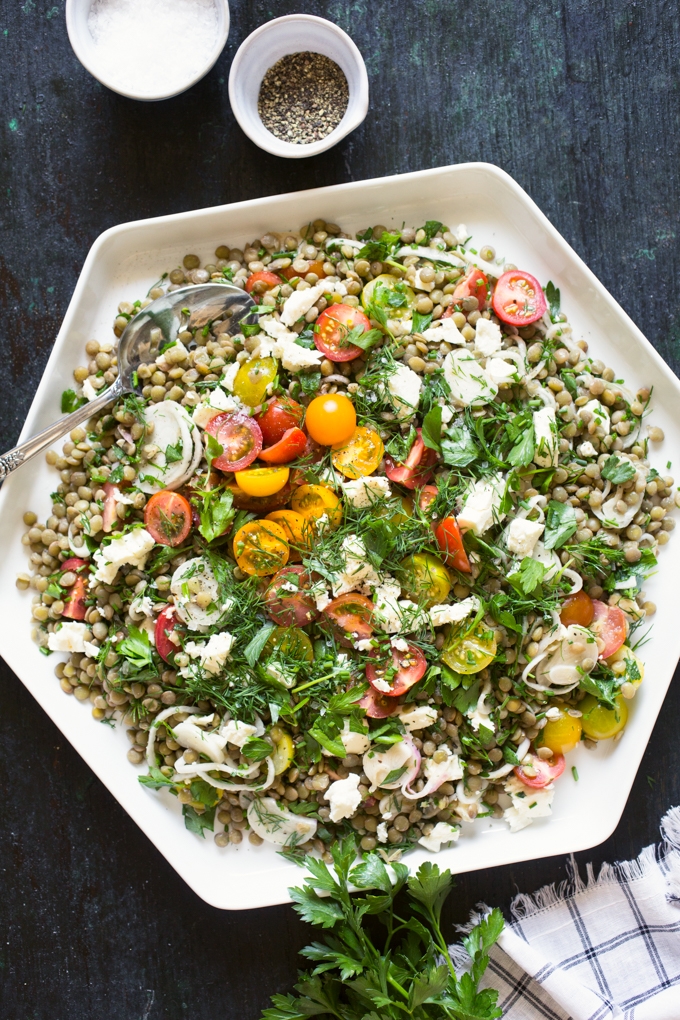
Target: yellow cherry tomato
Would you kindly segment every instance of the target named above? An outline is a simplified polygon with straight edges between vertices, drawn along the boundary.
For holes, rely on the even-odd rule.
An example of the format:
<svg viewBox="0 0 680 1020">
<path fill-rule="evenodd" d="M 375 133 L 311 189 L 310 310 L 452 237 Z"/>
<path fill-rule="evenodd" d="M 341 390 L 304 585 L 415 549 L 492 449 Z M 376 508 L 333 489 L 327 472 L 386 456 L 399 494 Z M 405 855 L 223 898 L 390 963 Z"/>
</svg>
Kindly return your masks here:
<svg viewBox="0 0 680 1020">
<path fill-rule="evenodd" d="M 579 703 L 579 707 L 582 712 L 582 721 L 583 733 L 592 740 L 605 740 L 614 736 L 624 728 L 628 719 L 628 706 L 626 701 L 620 693 L 615 699 L 616 709 L 609 709 L 600 704 L 594 695 L 589 694 Z"/>
<path fill-rule="evenodd" d="M 265 658 L 275 656 L 279 658 L 292 659 L 296 664 L 305 661 L 309 663 L 314 661 L 313 643 L 304 631 L 296 627 L 279 627 L 273 629 L 264 647 L 263 653 Z"/>
<path fill-rule="evenodd" d="M 267 395 L 268 389 L 276 377 L 277 373 L 277 363 L 273 357 L 253 359 L 242 364 L 236 375 L 233 386 L 233 392 L 245 404 L 250 407 L 254 407 L 262 403 Z"/>
<path fill-rule="evenodd" d="M 293 493 L 291 500 L 292 509 L 309 521 L 316 521 L 325 514 L 329 520 L 329 526 L 333 529 L 337 528 L 342 520 L 342 510 L 340 499 L 329 489 L 324 486 L 313 484 L 306 484 L 298 487 Z"/>
<path fill-rule="evenodd" d="M 311 401 L 306 411 L 305 424 L 310 437 L 321 445 L 331 445 L 343 443 L 352 438 L 356 425 L 356 412 L 350 399 L 344 394 L 331 394 L 319 395 Z"/>
<path fill-rule="evenodd" d="M 364 286 L 361 297 L 364 308 L 370 312 L 370 306 L 374 304 L 386 311 L 388 318 L 397 319 L 403 319 L 410 313 L 416 302 L 415 292 L 406 284 L 390 274 L 380 274 Z"/>
<path fill-rule="evenodd" d="M 289 549 L 284 530 L 276 522 L 255 520 L 247 523 L 238 530 L 233 541 L 234 556 L 239 567 L 247 575 L 265 576 L 275 573 L 288 562 Z"/>
<path fill-rule="evenodd" d="M 384 455 L 384 446 L 379 434 L 373 429 L 364 426 L 360 426 L 355 429 L 348 442 L 334 446 L 332 461 L 335 468 L 350 479 L 357 479 L 361 477 L 370 475 L 377 469 Z"/>
<path fill-rule="evenodd" d="M 427 607 L 443 603 L 449 595 L 452 584 L 449 572 L 440 559 L 429 553 L 416 553 L 407 557 L 401 562 L 398 577 L 407 597 Z"/>
<path fill-rule="evenodd" d="M 303 515 L 292 510 L 283 509 L 274 511 L 267 515 L 265 519 L 277 523 L 284 531 L 290 547 L 289 554 L 289 561 L 300 561 L 302 557 L 302 550 L 310 550 L 313 540 L 311 525 Z"/>
<path fill-rule="evenodd" d="M 412 498 L 407 496 L 401 496 L 400 501 L 401 509 L 394 510 L 393 506 L 379 505 L 375 508 L 375 512 L 378 516 L 387 518 L 387 522 L 396 526 L 406 523 L 414 515 L 414 504 Z"/>
<path fill-rule="evenodd" d="M 635 691 L 639 686 L 644 678 L 645 669 L 644 664 L 640 658 L 629 646 L 624 644 L 611 656 L 606 659 L 606 664 L 612 668 L 615 674 L 625 678 L 624 682 L 632 684 Z"/>
<path fill-rule="evenodd" d="M 263 497 L 270 496 L 281 490 L 288 481 L 290 471 L 289 467 L 262 467 L 260 468 L 251 468 L 235 473 L 235 479 L 238 486 L 242 491 L 252 496 Z"/>
<path fill-rule="evenodd" d="M 283 731 L 279 739 L 274 742 L 274 748 L 271 757 L 275 770 L 275 775 L 280 775 L 287 771 L 294 761 L 295 745 L 289 733 Z"/>
<path fill-rule="evenodd" d="M 559 717 L 549 719 L 544 728 L 540 732 L 534 743 L 537 747 L 544 746 L 548 748 L 555 754 L 563 755 L 574 749 L 580 741 L 582 732 L 582 723 L 580 718 L 571 716 L 561 708 Z"/>
<path fill-rule="evenodd" d="M 496 654 L 497 644 L 494 631 L 488 628 L 481 620 L 473 630 L 469 631 L 470 621 L 464 621 L 451 627 L 446 635 L 441 657 L 444 662 L 452 669 L 459 673 L 468 674 L 479 672 L 492 662 Z"/>
</svg>

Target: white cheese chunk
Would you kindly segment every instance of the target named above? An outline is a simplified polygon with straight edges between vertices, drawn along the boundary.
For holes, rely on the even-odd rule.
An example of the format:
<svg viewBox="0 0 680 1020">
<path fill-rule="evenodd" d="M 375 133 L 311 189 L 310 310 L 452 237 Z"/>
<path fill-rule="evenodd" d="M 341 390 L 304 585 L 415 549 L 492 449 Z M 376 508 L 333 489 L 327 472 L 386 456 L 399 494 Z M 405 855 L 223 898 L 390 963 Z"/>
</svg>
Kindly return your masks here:
<svg viewBox="0 0 680 1020">
<path fill-rule="evenodd" d="M 86 641 L 85 636 L 88 630 L 87 625 L 82 622 L 63 622 L 57 631 L 48 634 L 48 648 L 53 651 L 62 652 L 82 653 L 86 651 L 85 646 Z"/>
<path fill-rule="evenodd" d="M 390 399 L 399 419 L 406 420 L 413 416 L 418 406 L 422 387 L 422 379 L 412 370 L 402 363 L 390 377 L 387 384 Z"/>
<path fill-rule="evenodd" d="M 501 349 L 502 345 L 502 335 L 500 325 L 482 317 L 475 324 L 475 334 L 474 346 L 484 357 L 490 357 Z"/>
<path fill-rule="evenodd" d="M 227 742 L 240 748 L 253 736 L 260 735 L 265 730 L 262 726 L 247 724 L 237 719 L 235 720 L 229 720 L 221 729 L 221 733 Z"/>
<path fill-rule="evenodd" d="M 234 643 L 235 639 L 233 635 L 225 631 L 211 636 L 207 644 L 203 649 L 201 655 L 201 664 L 206 671 L 213 674 L 219 673 L 223 667 Z"/>
<path fill-rule="evenodd" d="M 513 382 L 518 380 L 517 368 L 514 362 L 498 358 L 488 358 L 486 366 L 486 373 L 492 383 L 500 387 L 505 385 L 509 385 Z"/>
<path fill-rule="evenodd" d="M 479 599 L 475 596 L 471 596 L 458 603 L 452 604 L 445 604 L 432 606 L 429 611 L 430 619 L 433 627 L 437 627 L 460 622 L 467 617 L 478 611 L 480 606 Z"/>
<path fill-rule="evenodd" d="M 545 530 L 545 525 L 540 523 L 520 518 L 515 518 L 510 523 L 507 533 L 507 545 L 510 552 L 520 557 L 531 556 L 538 540 Z"/>
<path fill-rule="evenodd" d="M 496 475 L 488 478 L 476 481 L 468 490 L 464 502 L 463 507 L 457 519 L 459 527 L 463 530 L 472 530 L 476 536 L 481 536 L 494 524 L 504 520 L 505 514 L 500 512 L 500 506 L 503 496 L 505 483 L 501 475 Z"/>
<path fill-rule="evenodd" d="M 536 790 L 526 786 L 516 777 L 514 776 L 505 783 L 505 791 L 511 797 L 512 805 L 504 811 L 504 820 L 508 822 L 511 832 L 517 832 L 529 825 L 537 818 L 549 816 L 552 812 L 551 806 L 554 795 L 554 784 Z"/>
<path fill-rule="evenodd" d="M 113 584 L 119 568 L 125 564 L 141 568 L 145 565 L 148 555 L 155 543 L 151 535 L 144 529 L 135 529 L 115 539 L 95 552 L 93 558 L 96 565 L 96 569 L 93 575 L 93 580 L 108 584 Z"/>
<path fill-rule="evenodd" d="M 229 392 L 233 392 L 235 379 L 240 367 L 239 362 L 235 361 L 224 367 L 220 381 L 222 386 Z"/>
<path fill-rule="evenodd" d="M 466 406 L 477 406 L 487 403 L 494 398 L 498 391 L 498 386 L 487 374 L 483 367 L 478 363 L 471 351 L 467 350 L 454 350 L 447 354 L 443 363 L 444 376 L 451 390 L 451 396 Z"/>
<path fill-rule="evenodd" d="M 341 487 L 348 502 L 356 508 L 366 508 L 391 498 L 391 487 L 387 478 L 380 476 L 367 476 L 341 483 Z"/>
<path fill-rule="evenodd" d="M 421 333 L 423 337 L 429 343 L 438 342 L 436 343 L 446 342 L 455 346 L 464 346 L 466 342 L 461 332 L 454 322 L 452 317 L 448 317 L 438 320 Z"/>
<path fill-rule="evenodd" d="M 281 320 L 285 326 L 291 326 L 310 310 L 324 293 L 326 289 L 321 283 L 315 286 L 295 291 L 285 300 L 281 314 Z"/>
<path fill-rule="evenodd" d="M 87 377 L 82 384 L 82 393 L 88 402 L 92 401 L 99 395 Z"/>
<path fill-rule="evenodd" d="M 384 821 L 378 824 L 376 832 L 376 836 L 379 843 L 388 843 L 388 830 L 387 825 Z"/>
<path fill-rule="evenodd" d="M 599 430 L 601 435 L 609 435 L 611 430 L 611 422 L 610 413 L 607 407 L 601 404 L 599 400 L 593 399 L 587 403 L 578 411 L 578 418 L 591 418 L 595 423 Z"/>
<path fill-rule="evenodd" d="M 351 772 L 346 778 L 333 782 L 326 791 L 325 796 L 330 806 L 330 820 L 337 823 L 343 819 L 352 817 L 361 802 L 361 794 L 359 790 L 359 775 Z"/>
<path fill-rule="evenodd" d="M 274 355 L 279 358 L 283 367 L 290 372 L 298 372 L 304 368 L 319 366 L 323 358 L 323 354 L 315 348 L 308 349 L 295 343 L 278 341 L 274 346 L 273 351 Z"/>
<path fill-rule="evenodd" d="M 583 441 L 577 448 L 577 452 L 581 458 L 590 458 L 597 455 L 596 449 L 590 441 Z"/>
<path fill-rule="evenodd" d="M 333 597 L 365 587 L 372 588 L 380 583 L 381 577 L 376 571 L 368 559 L 367 551 L 362 539 L 355 535 L 349 535 L 342 541 L 341 550 L 344 561 L 343 567 L 336 575 L 333 584 Z"/>
<path fill-rule="evenodd" d="M 412 732 L 428 728 L 435 724 L 438 714 L 436 709 L 428 705 L 422 705 L 415 707 L 411 707 L 399 713 L 399 717 L 407 732 Z"/>
<path fill-rule="evenodd" d="M 97 660 L 99 655 L 100 650 L 100 646 L 92 642 L 85 640 L 84 643 L 84 652 L 86 656 L 92 659 Z"/>
<path fill-rule="evenodd" d="M 444 782 L 456 782 L 463 778 L 464 772 L 458 755 L 451 752 L 450 748 L 445 744 L 441 744 L 437 750 L 447 752 L 447 756 L 443 761 L 437 762 L 432 758 L 425 758 L 423 768 L 424 774 L 427 780 L 437 786 Z"/>
<path fill-rule="evenodd" d="M 357 732 L 350 729 L 349 719 L 345 718 L 343 732 L 339 735 L 347 754 L 352 754 L 363 755 L 370 747 L 371 742 L 368 734 L 363 732 Z"/>
<path fill-rule="evenodd" d="M 423 836 L 418 840 L 419 844 L 423 846 L 431 852 L 439 852 L 443 843 L 457 842 L 460 833 L 460 829 L 445 822 L 437 822 L 431 832 L 428 836 Z"/>
<path fill-rule="evenodd" d="M 273 339 L 285 342 L 293 342 L 297 339 L 298 333 L 288 330 L 285 324 L 278 319 L 273 315 L 260 316 L 259 323 L 260 327 Z"/>
<path fill-rule="evenodd" d="M 412 285 L 414 289 L 429 292 L 433 290 L 435 285 L 434 280 L 426 281 L 422 280 L 422 268 L 417 268 Z"/>
<path fill-rule="evenodd" d="M 533 460 L 539 467 L 551 467 L 557 465 L 559 449 L 555 409 L 546 406 L 533 412 L 533 421 L 536 445 Z"/>
</svg>

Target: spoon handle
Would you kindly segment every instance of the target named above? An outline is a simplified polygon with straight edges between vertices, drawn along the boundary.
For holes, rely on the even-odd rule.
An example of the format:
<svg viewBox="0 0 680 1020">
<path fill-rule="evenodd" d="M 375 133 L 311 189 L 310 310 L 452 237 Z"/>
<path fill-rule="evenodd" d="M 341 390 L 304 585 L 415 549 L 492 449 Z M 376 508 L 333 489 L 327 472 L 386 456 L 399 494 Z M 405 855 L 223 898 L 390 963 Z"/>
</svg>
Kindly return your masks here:
<svg viewBox="0 0 680 1020">
<path fill-rule="evenodd" d="M 60 438 L 101 410 L 105 405 L 114 400 L 123 392 L 123 385 L 119 379 L 114 384 L 106 389 L 94 399 L 56 422 L 41 432 L 3 454 L 0 458 L 0 483 L 10 473 L 26 461 L 48 448 Z"/>
</svg>

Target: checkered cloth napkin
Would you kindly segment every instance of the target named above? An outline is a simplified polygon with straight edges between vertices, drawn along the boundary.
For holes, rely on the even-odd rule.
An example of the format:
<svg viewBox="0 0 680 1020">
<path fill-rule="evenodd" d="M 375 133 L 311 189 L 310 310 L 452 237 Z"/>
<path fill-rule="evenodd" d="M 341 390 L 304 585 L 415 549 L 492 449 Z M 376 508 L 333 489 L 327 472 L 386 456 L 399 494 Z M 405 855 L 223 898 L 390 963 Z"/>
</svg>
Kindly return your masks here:
<svg viewBox="0 0 680 1020">
<path fill-rule="evenodd" d="M 545 887 L 532 896 L 518 895 L 511 905 L 512 918 L 491 953 L 485 984 L 500 991 L 498 1004 L 507 1020 L 680 1020 L 680 808 L 675 807 L 664 816 L 661 824 L 662 844 L 647 847 L 636 860 L 603 866 L 597 879 L 588 864 L 586 883 L 581 878 L 572 857 L 569 879 L 560 885 Z M 455 946 L 451 950 L 455 964 L 463 963 Z"/>
</svg>

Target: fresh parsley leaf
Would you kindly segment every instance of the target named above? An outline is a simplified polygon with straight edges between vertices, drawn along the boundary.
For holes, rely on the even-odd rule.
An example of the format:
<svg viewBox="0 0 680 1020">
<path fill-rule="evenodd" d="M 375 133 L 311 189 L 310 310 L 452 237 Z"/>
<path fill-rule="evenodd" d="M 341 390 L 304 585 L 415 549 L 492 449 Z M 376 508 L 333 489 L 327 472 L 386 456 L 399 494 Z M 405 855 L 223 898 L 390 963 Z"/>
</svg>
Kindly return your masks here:
<svg viewBox="0 0 680 1020">
<path fill-rule="evenodd" d="M 620 485 L 629 481 L 634 477 L 636 472 L 632 463 L 617 456 L 617 454 L 611 454 L 603 465 L 601 471 L 602 477 L 610 481 L 614 485 Z"/>
<path fill-rule="evenodd" d="M 176 445 L 168 445 L 165 451 L 166 463 L 169 464 L 181 461 L 183 458 L 183 444 L 181 438 Z"/>
<path fill-rule="evenodd" d="M 578 527 L 574 507 L 569 503 L 562 503 L 556 500 L 550 500 L 546 510 L 546 525 L 543 540 L 546 549 L 560 549 L 576 531 Z"/>
<path fill-rule="evenodd" d="M 185 826 L 188 830 L 204 838 L 205 838 L 205 830 L 214 831 L 214 827 L 215 807 L 209 808 L 204 812 L 199 814 L 192 805 L 183 804 L 183 811 Z"/>
<path fill-rule="evenodd" d="M 85 397 L 78 397 L 73 389 L 68 389 L 63 391 L 61 397 L 61 412 L 65 414 L 73 412 L 88 402 Z"/>
<path fill-rule="evenodd" d="M 441 441 L 441 453 L 445 464 L 456 467 L 465 467 L 477 459 L 480 453 L 479 449 L 466 425 L 460 424 L 449 427 L 445 436 Z"/>
<path fill-rule="evenodd" d="M 203 436 L 205 443 L 205 457 L 208 464 L 208 473 L 211 469 L 213 461 L 221 456 L 223 452 L 223 447 L 211 434 L 206 431 L 204 431 Z"/>
<path fill-rule="evenodd" d="M 535 434 L 533 424 L 527 424 L 524 428 L 521 434 L 507 456 L 507 461 L 514 467 L 524 467 L 529 465 L 533 458 L 535 451 Z"/>
<path fill-rule="evenodd" d="M 513 745 L 506 741 L 502 749 L 505 762 L 517 766 L 521 764 L 521 763 L 519 758 L 515 752 Z"/>
<path fill-rule="evenodd" d="M 602 705 L 609 709 L 618 711 L 615 699 L 620 690 L 621 682 L 623 682 L 624 678 L 617 679 L 609 678 L 584 673 L 580 676 L 579 683 L 580 688 L 595 696 Z"/>
<path fill-rule="evenodd" d="M 131 624 L 128 629 L 128 636 L 117 645 L 117 651 L 127 659 L 134 669 L 140 670 L 153 665 L 153 655 L 148 632 L 140 629 Z"/>
<path fill-rule="evenodd" d="M 412 317 L 412 333 L 416 333 L 420 334 L 430 326 L 432 321 L 432 313 L 423 314 L 415 310 L 414 309 Z"/>
<path fill-rule="evenodd" d="M 374 328 L 366 331 L 364 326 L 360 324 L 348 331 L 346 335 L 343 339 L 343 346 L 353 345 L 358 347 L 363 351 L 369 350 L 384 338 L 382 331 Z"/>
<path fill-rule="evenodd" d="M 549 280 L 544 289 L 545 296 L 548 303 L 551 317 L 554 320 L 560 311 L 560 290 Z"/>
<path fill-rule="evenodd" d="M 260 324 L 248 324 L 242 322 L 239 326 L 241 334 L 245 337 L 250 337 L 259 334 L 261 330 Z"/>
<path fill-rule="evenodd" d="M 224 534 L 235 515 L 235 511 L 233 507 L 233 495 L 230 490 L 217 490 L 204 493 L 199 510 L 200 519 L 199 532 L 209 543 Z"/>
<path fill-rule="evenodd" d="M 390 771 L 383 781 L 380 784 L 384 786 L 390 783 L 395 782 L 402 777 L 402 775 L 407 771 L 407 766 L 401 766 L 403 767 L 396 768 Z"/>
<path fill-rule="evenodd" d="M 422 243 L 423 245 L 427 246 L 435 234 L 441 229 L 443 224 L 438 221 L 434 221 L 428 220 L 421 229 L 423 229 L 426 235 Z"/>
<path fill-rule="evenodd" d="M 150 766 L 148 775 L 138 776 L 139 783 L 154 790 L 158 790 L 167 787 L 174 787 L 173 781 L 169 779 L 161 772 L 159 768 L 155 766 Z"/>
<path fill-rule="evenodd" d="M 244 744 L 242 748 L 242 753 L 252 761 L 261 761 L 272 754 L 273 748 L 269 742 L 261 738 L 255 737 L 250 737 Z"/>
<path fill-rule="evenodd" d="M 370 240 L 355 254 L 355 259 L 364 259 L 370 261 L 384 261 L 392 252 L 397 243 L 400 239 L 400 233 L 383 232 L 380 241 Z"/>
<path fill-rule="evenodd" d="M 438 452 L 441 452 L 442 416 L 442 408 L 439 404 L 435 404 L 425 416 L 422 425 L 422 438 L 425 446 Z"/>
<path fill-rule="evenodd" d="M 343 743 L 338 736 L 338 727 L 329 726 L 327 720 L 327 716 L 323 716 L 309 731 L 309 734 L 316 740 L 318 744 L 332 755 L 343 759 L 346 755 L 346 751 Z M 336 734 L 332 734 L 326 731 L 332 728 L 336 730 Z"/>
<path fill-rule="evenodd" d="M 524 557 L 520 564 L 519 570 L 508 576 L 508 581 L 525 595 L 530 595 L 541 583 L 548 569 L 540 562 L 530 557 Z"/>
<path fill-rule="evenodd" d="M 314 395 L 318 390 L 321 383 L 321 373 L 319 369 L 306 372 L 300 372 L 297 377 L 302 391 L 305 395 Z"/>
<path fill-rule="evenodd" d="M 123 479 L 124 468 L 123 464 L 119 462 L 114 466 L 110 472 L 107 480 L 112 483 L 117 483 L 122 481 Z"/>
<path fill-rule="evenodd" d="M 243 654 L 250 666 L 254 667 L 258 661 L 262 653 L 271 633 L 275 626 L 273 623 L 266 623 L 245 648 Z"/>
<path fill-rule="evenodd" d="M 356 706 L 368 689 L 368 684 L 360 683 L 345 691 L 340 691 L 330 697 L 328 705 L 329 712 L 340 714 L 349 714 Z"/>
</svg>

